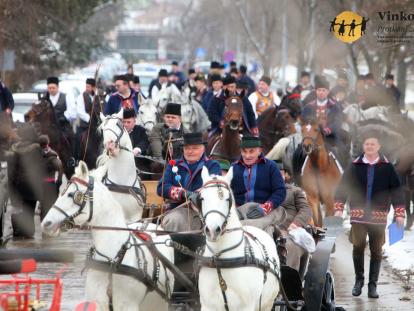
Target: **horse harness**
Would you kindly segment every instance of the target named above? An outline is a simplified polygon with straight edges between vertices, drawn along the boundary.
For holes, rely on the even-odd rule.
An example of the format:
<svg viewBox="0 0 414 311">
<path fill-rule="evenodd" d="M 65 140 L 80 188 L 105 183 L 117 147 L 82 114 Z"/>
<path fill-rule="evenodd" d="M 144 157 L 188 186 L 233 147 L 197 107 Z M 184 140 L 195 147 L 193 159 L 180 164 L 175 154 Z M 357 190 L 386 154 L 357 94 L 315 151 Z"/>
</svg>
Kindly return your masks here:
<svg viewBox="0 0 414 311">
<path fill-rule="evenodd" d="M 115 258 L 111 258 L 101 253 L 93 246 L 88 253 L 86 261 L 86 268 L 92 268 L 96 270 L 108 272 L 108 280 L 107 293 L 109 301 L 109 309 L 113 311 L 113 273 L 130 276 L 136 279 L 146 285 L 147 291 L 155 291 L 164 299 L 168 301 L 171 294 L 168 277 L 166 272 L 165 292 L 159 288 L 158 283 L 161 266 L 159 262 L 164 263 L 164 270 L 169 264 L 165 264 L 168 259 L 157 250 L 149 234 L 141 232 L 137 232 L 134 234 L 130 233 L 126 242 L 122 244 Z M 89 223 L 92 219 L 93 215 L 93 200 L 94 178 L 91 175 L 88 182 L 76 177 L 72 177 L 68 183 L 67 187 L 63 193 L 66 192 L 71 184 L 76 185 L 76 190 L 67 195 L 73 198 L 73 202 L 80 207 L 74 214 L 69 215 L 63 210 L 54 204 L 52 207 L 64 215 L 65 219 L 60 224 L 61 230 L 68 230 L 76 226 L 74 220 L 77 217 L 82 214 L 87 203 L 89 200 L 89 216 L 85 223 Z M 121 264 L 124 258 L 126 253 L 133 246 L 137 260 L 137 268 Z M 153 255 L 153 271 L 151 277 L 148 272 L 148 262 L 142 249 L 141 246 L 147 246 L 149 250 Z M 78 184 L 85 185 L 87 189 L 84 193 L 79 190 Z M 106 262 L 94 259 L 95 254 L 105 258 Z M 192 288 L 192 284 L 186 286 Z M 183 281 L 192 282 L 187 279 Z"/>
<path fill-rule="evenodd" d="M 120 146 L 120 141 L 122 137 L 126 131 L 121 121 L 121 119 L 115 116 L 109 116 L 105 121 L 104 120 L 105 124 L 111 119 L 116 119 L 117 121 L 116 126 L 117 124 L 117 128 L 121 131 L 118 133 L 116 133 L 113 129 L 109 128 L 104 128 L 103 131 L 108 131 L 112 132 L 115 136 L 116 137 L 115 146 L 119 147 L 120 149 L 125 150 L 130 152 L 132 151 L 123 146 Z"/>
<path fill-rule="evenodd" d="M 110 180 L 107 174 L 105 174 L 104 179 L 103 177 L 102 183 L 107 187 L 109 191 L 127 194 L 131 194 L 138 202 L 138 203 L 146 201 L 145 200 L 145 193 L 140 188 L 135 186 L 138 182 L 139 185 L 140 179 L 137 173 L 136 177 L 132 185 L 133 186 L 121 185 L 117 184 Z"/>
<path fill-rule="evenodd" d="M 217 210 L 210 210 L 204 215 L 201 210 L 201 206 L 203 198 L 199 194 L 196 201 L 196 206 L 199 212 L 201 221 L 205 227 L 205 219 L 209 214 L 216 213 L 225 219 L 222 227 L 223 232 L 242 231 L 242 237 L 236 244 L 216 253 L 206 243 L 206 246 L 213 255 L 210 257 L 205 257 L 188 249 L 188 248 L 173 241 L 168 242 L 172 247 L 196 259 L 199 267 L 213 268 L 217 270 L 220 288 L 224 303 L 225 310 L 229 311 L 227 296 L 226 294 L 227 286 L 226 282 L 222 275 L 222 269 L 231 268 L 236 268 L 249 266 L 258 268 L 262 270 L 264 274 L 263 283 L 267 281 L 267 272 L 273 273 L 280 283 L 280 278 L 278 265 L 275 258 L 270 258 L 264 245 L 253 235 L 241 228 L 226 229 L 232 205 L 234 200 L 231 194 L 230 186 L 225 182 L 213 177 L 213 179 L 204 184 L 200 190 L 207 188 L 217 188 L 218 192 L 218 198 L 223 199 L 224 197 L 223 188 L 229 192 L 228 205 L 228 210 L 227 215 Z M 242 245 L 244 240 L 244 256 L 235 258 L 220 258 L 221 255 Z M 254 252 L 250 239 L 261 247 L 263 260 L 256 258 Z M 261 307 L 261 295 L 259 306 Z"/>
</svg>

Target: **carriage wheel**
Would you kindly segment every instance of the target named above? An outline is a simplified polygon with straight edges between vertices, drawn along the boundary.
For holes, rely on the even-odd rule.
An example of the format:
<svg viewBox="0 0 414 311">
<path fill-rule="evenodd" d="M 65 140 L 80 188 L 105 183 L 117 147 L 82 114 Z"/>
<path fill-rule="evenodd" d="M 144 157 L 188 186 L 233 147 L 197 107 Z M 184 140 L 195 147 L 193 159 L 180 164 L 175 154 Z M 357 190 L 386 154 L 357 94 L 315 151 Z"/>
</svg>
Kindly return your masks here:
<svg viewBox="0 0 414 311">
<path fill-rule="evenodd" d="M 326 274 L 325 280 L 325 284 L 323 293 L 322 304 L 321 310 L 331 311 L 335 311 L 335 298 L 334 283 L 334 279 L 332 274 L 329 270 Z"/>
</svg>

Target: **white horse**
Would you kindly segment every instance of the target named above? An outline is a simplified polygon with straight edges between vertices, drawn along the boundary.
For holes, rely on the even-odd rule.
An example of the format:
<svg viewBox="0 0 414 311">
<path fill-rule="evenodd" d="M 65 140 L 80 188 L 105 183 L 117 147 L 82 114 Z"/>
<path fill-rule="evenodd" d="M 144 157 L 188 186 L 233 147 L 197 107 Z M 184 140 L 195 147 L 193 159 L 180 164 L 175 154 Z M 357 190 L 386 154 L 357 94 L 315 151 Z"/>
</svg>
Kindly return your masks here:
<svg viewBox="0 0 414 311">
<path fill-rule="evenodd" d="M 257 228 L 248 226 L 242 227 L 237 214 L 233 195 L 229 186 L 233 175 L 231 168 L 225 177 L 209 176 L 207 168 L 202 169 L 203 186 L 200 190 L 199 197 L 201 207 L 200 214 L 204 223 L 204 230 L 207 238 L 205 250 L 203 256 L 210 258 L 215 257 L 219 259 L 238 259 L 245 258 L 246 243 L 249 243 L 253 251 L 250 258 L 255 258 L 268 265 L 278 274 L 280 273 L 278 256 L 273 239 L 265 232 Z M 270 311 L 279 291 L 279 284 L 275 275 L 269 271 L 265 272 L 261 267 L 254 265 L 239 266 L 232 268 L 220 268 L 220 272 L 215 268 L 205 266 L 201 267 L 198 280 L 201 306 L 201 311 L 216 311 L 225 310 L 225 305 L 223 295 L 225 295 L 228 303 L 228 310 L 235 311 Z M 226 285 L 221 288 L 220 283 Z"/>
<path fill-rule="evenodd" d="M 146 133 L 149 134 L 156 123 L 157 125 L 157 120 L 158 112 L 156 107 L 153 103 L 151 99 L 145 99 L 140 105 L 139 110 L 137 116 L 137 124 L 145 128 L 146 129 Z"/>
<path fill-rule="evenodd" d="M 351 104 L 344 109 L 343 112 L 345 114 L 347 123 L 350 124 L 355 124 L 360 121 L 371 119 L 375 119 L 380 120 L 386 122 L 388 121 L 388 115 L 389 107 L 381 106 L 374 106 L 364 110 L 361 108 L 359 104 L 353 103 L 355 104 Z"/>
<path fill-rule="evenodd" d="M 105 117 L 101 115 L 102 122 L 101 127 L 103 135 L 103 143 L 107 156 L 101 156 L 99 160 L 99 164 L 107 166 L 107 172 L 103 182 L 112 193 L 116 201 L 120 203 L 124 211 L 124 213 L 128 224 L 141 219 L 144 205 L 144 197 L 140 195 L 141 189 L 140 180 L 136 170 L 134 156 L 132 152 L 132 144 L 129 136 L 122 123 L 123 109 L 117 114 Z"/>
<path fill-rule="evenodd" d="M 185 101 L 186 101 L 185 96 L 185 94 L 182 94 L 178 88 L 173 84 L 169 85 L 164 84 L 159 91 L 156 96 L 156 98 L 152 98 L 153 103 L 157 109 L 157 110 L 160 116 L 164 111 L 166 106 L 169 102 L 173 102 L 179 104 L 180 104 Z"/>
<path fill-rule="evenodd" d="M 93 260 L 98 261 L 98 265 L 90 265 L 87 270 L 85 290 L 86 300 L 96 302 L 99 310 L 109 310 L 110 299 L 106 290 L 112 290 L 112 296 L 113 310 L 168 310 L 168 304 L 167 299 L 162 299 L 160 294 L 155 291 L 149 292 L 147 286 L 133 277 L 119 274 L 115 270 L 111 277 L 109 273 L 110 262 L 117 263 L 143 271 L 151 279 L 153 278 L 154 262 L 151 252 L 143 243 L 142 239 L 128 231 L 97 230 L 91 229 L 94 251 Z M 125 222 L 122 208 L 104 185 L 100 181 L 101 177 L 96 174 L 99 170 L 94 172 L 94 175 L 89 175 L 88 169 L 85 163 L 81 161 L 67 187 L 65 191 L 57 200 L 44 219 L 41 225 L 44 233 L 53 236 L 57 236 L 62 226 L 69 225 L 111 226 L 121 228 L 139 229 L 137 224 L 128 226 Z M 155 261 L 160 265 L 158 269 L 159 276 L 156 283 L 161 293 L 170 293 L 173 287 L 174 277 L 164 266 L 161 262 Z M 163 244 L 170 236 L 158 236 L 150 235 L 157 249 L 170 261 L 174 262 L 174 253 L 173 249 Z M 99 263 L 106 269 L 99 269 Z M 125 247 L 127 248 L 124 254 L 122 250 Z M 108 281 L 112 279 L 112 285 Z"/>
<path fill-rule="evenodd" d="M 182 123 L 184 128 L 189 132 L 205 132 L 210 127 L 211 123 L 208 116 L 199 102 L 194 99 L 190 99 L 181 103 L 181 107 Z"/>
</svg>

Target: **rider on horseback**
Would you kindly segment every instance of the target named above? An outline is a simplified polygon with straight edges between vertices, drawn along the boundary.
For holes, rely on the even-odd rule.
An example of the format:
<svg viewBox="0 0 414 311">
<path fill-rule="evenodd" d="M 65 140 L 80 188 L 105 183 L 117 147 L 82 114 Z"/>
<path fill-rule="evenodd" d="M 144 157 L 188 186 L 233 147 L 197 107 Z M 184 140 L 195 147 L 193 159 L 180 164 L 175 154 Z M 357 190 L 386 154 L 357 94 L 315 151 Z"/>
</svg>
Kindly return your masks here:
<svg viewBox="0 0 414 311">
<path fill-rule="evenodd" d="M 177 206 L 192 199 L 195 193 L 203 184 L 201 172 L 205 165 L 209 171 L 209 174 L 221 175 L 221 168 L 218 162 L 208 159 L 205 154 L 205 143 L 202 137 L 202 133 L 189 133 L 184 135 L 184 152 L 183 156 L 169 163 L 162 178 L 158 183 L 157 194 L 170 200 L 170 207 L 171 211 L 164 216 L 162 224 L 164 229 L 170 231 L 181 231 L 201 228 L 201 223 L 197 213 L 188 206 L 178 207 Z"/>
<path fill-rule="evenodd" d="M 104 110 L 104 115 L 111 115 L 119 112 L 121 108 L 126 109 L 134 109 L 137 113 L 139 108 L 138 99 L 138 93 L 134 90 L 130 88 L 128 76 L 124 75 L 120 75 L 115 78 L 115 86 L 118 92 L 113 93 L 110 97 Z"/>
<path fill-rule="evenodd" d="M 329 91 L 329 83 L 326 79 L 321 77 L 315 81 L 316 96 L 316 100 L 310 102 L 303 108 L 302 115 L 305 120 L 318 120 L 319 124 L 321 127 L 326 140 L 331 147 L 331 149 L 335 149 L 335 154 L 338 156 L 346 155 L 347 149 L 344 143 L 344 132 L 341 128 L 343 121 L 343 115 L 340 106 L 332 99 L 328 97 Z M 345 164 L 347 158 L 342 158 L 341 164 Z"/>
<path fill-rule="evenodd" d="M 225 102 L 228 97 L 236 94 L 236 81 L 234 77 L 230 76 L 223 79 L 223 84 L 224 86 L 222 91 L 212 98 L 208 108 L 208 115 L 212 125 L 210 136 L 217 132 L 221 132 L 224 125 L 224 114 Z M 255 115 L 251 105 L 247 97 L 242 97 L 243 105 L 243 128 L 242 132 L 246 134 L 257 135 L 259 132 L 257 127 Z"/>
<path fill-rule="evenodd" d="M 169 159 L 181 157 L 182 153 L 182 139 L 185 131 L 181 122 L 181 105 L 174 103 L 168 103 L 165 111 L 164 118 L 164 123 L 157 124 L 152 130 L 149 136 L 149 140 L 151 148 L 152 156 L 156 158 L 165 158 L 168 152 L 169 154 Z"/>
</svg>

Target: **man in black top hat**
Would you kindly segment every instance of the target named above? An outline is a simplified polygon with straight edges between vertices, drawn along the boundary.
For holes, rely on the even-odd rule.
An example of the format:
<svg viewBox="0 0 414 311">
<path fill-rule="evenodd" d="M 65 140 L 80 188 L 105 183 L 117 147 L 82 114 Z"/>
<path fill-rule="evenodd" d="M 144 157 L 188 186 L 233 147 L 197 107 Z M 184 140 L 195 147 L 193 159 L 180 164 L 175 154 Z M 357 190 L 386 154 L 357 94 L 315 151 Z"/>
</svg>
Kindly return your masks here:
<svg viewBox="0 0 414 311">
<path fill-rule="evenodd" d="M 202 104 L 201 104 L 206 113 L 208 113 L 208 109 L 211 101 L 213 97 L 219 94 L 222 90 L 223 85 L 222 78 L 219 74 L 212 74 L 209 78 L 211 87 L 204 97 L 203 100 Z"/>
<path fill-rule="evenodd" d="M 179 205 L 193 199 L 195 192 L 204 184 L 200 173 L 205 165 L 210 174 L 221 175 L 221 168 L 218 162 L 208 159 L 205 154 L 205 148 L 206 142 L 203 140 L 202 133 L 188 133 L 184 134 L 183 145 L 183 156 L 169 163 L 162 178 L 158 184 L 157 191 L 158 195 L 171 201 L 170 209 L 174 209 L 164 216 L 162 223 L 164 229 L 170 231 L 181 231 L 197 229 L 201 229 L 201 222 L 196 212 L 188 206 L 176 207 Z"/>
<path fill-rule="evenodd" d="M 154 99 L 154 101 L 157 97 L 158 93 L 161 89 L 163 85 L 168 86 L 169 84 L 169 77 L 168 73 L 166 69 L 160 69 L 159 73 L 158 74 L 158 78 L 152 80 L 150 86 L 149 85 L 148 97 Z"/>
<path fill-rule="evenodd" d="M 256 90 L 256 86 L 254 81 L 247 75 L 247 66 L 243 65 L 240 65 L 239 70 L 240 75 L 239 76 L 238 80 L 244 83 L 247 83 L 248 87 L 248 91 L 246 95 L 248 96 Z"/>
<path fill-rule="evenodd" d="M 185 131 L 181 122 L 181 105 L 174 103 L 168 103 L 163 118 L 164 122 L 156 125 L 152 130 L 149 136 L 152 156 L 156 158 L 165 158 L 167 154 L 169 159 L 181 157 L 182 153 L 182 146 L 181 146 L 183 135 Z"/>
<path fill-rule="evenodd" d="M 66 113 L 67 109 L 66 94 L 59 92 L 59 79 L 56 77 L 47 77 L 47 86 L 48 92 L 47 90 L 46 98 L 52 105 L 54 109 L 56 120 L 63 128 L 68 121 L 68 113 Z"/>
<path fill-rule="evenodd" d="M 96 93 L 96 81 L 92 78 L 87 78 L 86 81 L 85 91 L 79 95 L 76 101 L 77 111 L 77 115 L 79 119 L 79 125 L 76 132 L 76 153 L 75 155 L 76 159 L 82 159 L 80 147 L 82 137 L 90 128 L 89 132 L 96 130 L 100 123 L 100 117 L 101 109 L 99 96 Z"/>
<path fill-rule="evenodd" d="M 238 95 L 236 91 L 236 82 L 235 78 L 231 76 L 228 76 L 223 79 L 223 91 L 218 94 L 211 99 L 208 109 L 208 115 L 211 122 L 211 129 L 210 136 L 218 132 L 221 132 L 224 125 L 224 118 L 225 102 L 227 98 L 234 95 Z M 247 134 L 258 135 L 258 130 L 255 115 L 251 105 L 247 97 L 242 96 L 243 106 L 243 133 Z"/>
</svg>

